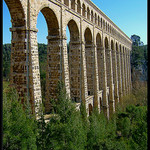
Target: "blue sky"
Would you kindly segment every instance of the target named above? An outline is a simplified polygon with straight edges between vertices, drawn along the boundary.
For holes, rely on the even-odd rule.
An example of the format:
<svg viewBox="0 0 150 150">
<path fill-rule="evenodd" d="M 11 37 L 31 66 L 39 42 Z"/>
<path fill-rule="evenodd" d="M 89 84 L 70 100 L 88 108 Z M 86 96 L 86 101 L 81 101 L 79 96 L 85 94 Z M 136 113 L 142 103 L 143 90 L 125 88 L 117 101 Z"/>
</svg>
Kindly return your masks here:
<svg viewBox="0 0 150 150">
<path fill-rule="evenodd" d="M 135 34 L 141 37 L 141 41 L 143 41 L 145 45 L 146 43 L 147 45 L 147 0 L 92 0 L 92 2 L 100 8 L 116 25 L 117 25 L 130 39 L 131 35 Z M 11 43 L 11 33 L 9 30 L 9 29 L 11 26 L 11 19 L 9 11 L 4 1 L 4 0 L 3 1 L 3 43 Z M 46 37 L 47 35 L 47 27 L 46 22 L 42 14 L 40 13 L 39 12 L 37 23 L 37 27 L 38 31 L 37 38 L 39 43 L 47 43 Z M 67 29 L 67 36 L 68 34 L 69 36 L 69 32 Z M 68 39 L 69 39 L 69 37 L 68 35 Z"/>
</svg>

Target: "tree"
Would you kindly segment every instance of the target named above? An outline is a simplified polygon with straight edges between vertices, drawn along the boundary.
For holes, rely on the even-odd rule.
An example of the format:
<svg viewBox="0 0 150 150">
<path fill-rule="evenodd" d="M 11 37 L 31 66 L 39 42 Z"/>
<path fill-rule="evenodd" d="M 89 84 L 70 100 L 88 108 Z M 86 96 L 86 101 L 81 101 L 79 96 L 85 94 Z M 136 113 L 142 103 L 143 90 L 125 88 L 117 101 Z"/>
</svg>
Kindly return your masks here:
<svg viewBox="0 0 150 150">
<path fill-rule="evenodd" d="M 84 150 L 85 145 L 86 141 L 86 137 L 82 123 L 82 118 L 81 120 L 80 112 L 77 110 L 76 109 L 74 104 L 66 95 L 63 84 L 60 82 L 58 87 L 58 91 L 57 100 L 53 101 L 53 112 L 52 116 L 43 131 L 43 135 L 45 135 L 45 142 L 44 140 L 45 149 L 53 149 L 58 150 L 56 149 L 62 150 L 60 149 L 77 150 Z M 41 149 L 43 148 L 38 148 Z"/>
<path fill-rule="evenodd" d="M 143 46 L 144 45 L 142 41 L 140 41 L 140 36 L 134 34 L 134 35 L 131 36 L 131 40 L 132 40 L 134 46 Z"/>
<path fill-rule="evenodd" d="M 19 100 L 18 102 L 18 95 L 16 91 L 12 88 L 7 88 L 9 89 L 5 89 L 5 91 L 3 94 L 3 149 L 17 150 L 24 149 L 36 150 L 37 149 L 36 144 L 36 125 L 34 117 L 32 114 L 25 113 L 30 111 L 24 111 L 23 106 Z M 31 108 L 27 108 L 25 109 L 29 109 Z"/>
</svg>

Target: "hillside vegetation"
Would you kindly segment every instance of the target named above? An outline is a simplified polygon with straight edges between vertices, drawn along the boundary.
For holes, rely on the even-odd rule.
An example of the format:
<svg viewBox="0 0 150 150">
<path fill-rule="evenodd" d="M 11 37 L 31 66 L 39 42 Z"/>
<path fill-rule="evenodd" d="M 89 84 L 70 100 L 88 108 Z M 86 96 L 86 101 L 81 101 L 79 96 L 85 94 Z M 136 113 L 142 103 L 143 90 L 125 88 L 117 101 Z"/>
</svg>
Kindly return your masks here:
<svg viewBox="0 0 150 150">
<path fill-rule="evenodd" d="M 22 149 L 41 150 L 111 150 L 147 150 L 147 86 L 146 79 L 143 75 L 142 71 L 147 72 L 147 46 L 137 47 L 133 48 L 131 60 L 132 70 L 133 90 L 131 94 L 124 97 L 122 104 L 118 104 L 116 112 L 108 121 L 102 112 L 99 114 L 96 108 L 88 118 L 87 116 L 83 102 L 78 112 L 75 108 L 75 104 L 66 96 L 66 92 L 62 82 L 61 81 L 58 85 L 57 101 L 53 101 L 53 106 L 52 116 L 49 118 L 47 123 L 45 123 L 43 113 L 40 114 L 41 118 L 39 121 L 35 120 L 34 115 L 29 112 L 31 112 L 30 107 L 25 102 L 25 106 L 23 109 L 20 99 L 18 102 L 18 95 L 15 89 L 9 87 L 10 65 L 10 55 L 11 49 L 10 44 L 5 44 L 3 47 L 3 117 L 3 150 L 18 150 Z M 46 65 L 46 59 L 47 55 L 46 48 L 47 46 L 43 44 L 38 44 L 39 52 L 40 68 L 42 92 L 42 97 L 44 98 L 45 91 Z"/>
</svg>

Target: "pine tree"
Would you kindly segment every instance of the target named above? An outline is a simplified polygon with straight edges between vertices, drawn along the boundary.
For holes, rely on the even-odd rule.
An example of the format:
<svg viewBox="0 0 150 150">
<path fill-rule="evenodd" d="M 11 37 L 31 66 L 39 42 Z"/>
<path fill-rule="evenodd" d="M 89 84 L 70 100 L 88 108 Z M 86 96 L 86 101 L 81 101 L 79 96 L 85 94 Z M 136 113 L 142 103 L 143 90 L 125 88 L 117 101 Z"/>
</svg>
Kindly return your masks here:
<svg viewBox="0 0 150 150">
<path fill-rule="evenodd" d="M 43 134 L 45 135 L 45 149 L 49 149 L 62 150 L 62 149 L 69 150 L 84 150 L 84 148 L 86 141 L 86 136 L 83 128 L 81 116 L 79 111 L 77 110 L 76 110 L 75 106 L 71 101 L 66 95 L 63 84 L 60 82 L 58 87 L 58 91 L 57 100 L 53 102 L 53 106 L 54 112 L 49 122 L 46 126 L 45 130 Z"/>
<path fill-rule="evenodd" d="M 3 92 L 3 149 L 18 150 L 22 149 L 24 150 L 28 149 L 32 150 L 36 150 L 37 149 L 36 144 L 36 125 L 35 121 L 34 116 L 27 114 L 26 113 L 23 108 L 23 106 L 19 100 L 18 102 L 18 96 L 17 92 L 13 88 L 9 88 L 4 94 Z"/>
</svg>

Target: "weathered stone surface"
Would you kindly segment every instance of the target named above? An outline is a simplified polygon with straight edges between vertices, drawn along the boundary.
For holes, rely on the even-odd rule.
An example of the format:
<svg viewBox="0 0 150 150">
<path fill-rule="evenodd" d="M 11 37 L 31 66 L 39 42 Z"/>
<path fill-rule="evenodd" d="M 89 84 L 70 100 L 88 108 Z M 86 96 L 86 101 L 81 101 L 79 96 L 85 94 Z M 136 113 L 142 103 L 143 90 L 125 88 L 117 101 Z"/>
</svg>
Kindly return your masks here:
<svg viewBox="0 0 150 150">
<path fill-rule="evenodd" d="M 79 104 L 82 100 L 85 104 L 89 116 L 94 107 L 98 107 L 99 111 L 104 111 L 107 117 L 109 118 L 109 113 L 115 112 L 115 103 L 121 101 L 123 95 L 130 93 L 131 89 L 131 77 L 130 54 L 132 43 L 130 39 L 99 9 L 90 1 L 81 0 L 80 3 L 68 0 L 9 0 L 5 0 L 6 3 L 10 10 L 12 26 L 10 30 L 12 32 L 11 51 L 11 83 L 18 91 L 20 97 L 24 102 L 26 97 L 28 98 L 32 105 L 33 112 L 38 113 L 40 105 L 42 102 L 39 65 L 39 58 L 37 42 L 37 35 L 38 29 L 36 29 L 37 19 L 40 10 L 44 16 L 47 23 L 48 31 L 47 42 L 48 40 L 47 53 L 47 68 L 45 68 L 46 72 L 46 99 L 45 106 L 46 112 L 50 112 L 51 106 L 49 100 L 52 98 L 56 99 L 57 84 L 59 80 L 63 81 L 65 85 L 67 94 L 71 99 Z M 67 53 L 66 30 L 67 24 L 70 32 L 70 48 L 69 53 Z M 88 5 L 89 10 L 86 9 Z M 93 10 L 90 15 L 91 10 Z"/>
</svg>

